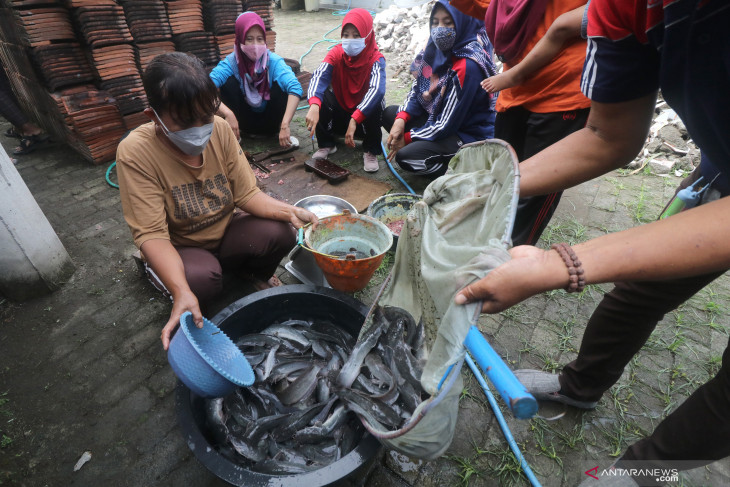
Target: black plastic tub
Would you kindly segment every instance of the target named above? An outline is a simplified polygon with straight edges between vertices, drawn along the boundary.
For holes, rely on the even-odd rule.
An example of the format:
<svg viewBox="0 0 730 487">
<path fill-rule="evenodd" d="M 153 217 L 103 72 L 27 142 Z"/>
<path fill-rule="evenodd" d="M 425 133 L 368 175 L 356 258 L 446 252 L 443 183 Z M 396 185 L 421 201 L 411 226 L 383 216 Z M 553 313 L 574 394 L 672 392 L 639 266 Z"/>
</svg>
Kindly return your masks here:
<svg viewBox="0 0 730 487">
<path fill-rule="evenodd" d="M 176 409 L 184 438 L 198 460 L 216 476 L 233 485 L 250 487 L 267 486 L 296 487 L 313 487 L 333 485 L 360 485 L 357 479 L 365 474 L 376 457 L 381 445 L 375 438 L 366 432 L 355 449 L 336 462 L 315 471 L 297 475 L 270 475 L 247 470 L 219 453 L 212 444 L 205 426 L 204 399 L 191 392 L 182 382 L 178 382 L 176 393 Z M 228 334 L 234 341 L 242 335 L 259 332 L 274 322 L 292 319 L 326 319 L 357 336 L 368 309 L 364 304 L 347 295 L 332 289 L 305 285 L 290 285 L 257 292 L 235 302 L 213 317 L 212 321 Z"/>
</svg>

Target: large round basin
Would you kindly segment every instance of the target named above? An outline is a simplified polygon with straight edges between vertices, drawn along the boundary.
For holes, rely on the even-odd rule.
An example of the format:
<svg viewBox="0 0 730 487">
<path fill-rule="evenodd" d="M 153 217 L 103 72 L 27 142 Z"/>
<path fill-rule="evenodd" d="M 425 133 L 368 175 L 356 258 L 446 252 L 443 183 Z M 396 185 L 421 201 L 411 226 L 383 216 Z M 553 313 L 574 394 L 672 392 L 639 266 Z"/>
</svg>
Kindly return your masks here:
<svg viewBox="0 0 730 487">
<path fill-rule="evenodd" d="M 232 485 L 252 487 L 263 486 L 300 487 L 359 484 L 356 479 L 365 474 L 373 462 L 381 444 L 367 432 L 353 451 L 334 463 L 315 471 L 297 475 L 271 475 L 247 470 L 218 452 L 215 448 L 206 427 L 204 399 L 191 391 L 182 382 L 178 382 L 176 393 L 176 409 L 184 438 L 198 460 L 214 474 Z M 246 334 L 257 333 L 273 323 L 293 319 L 314 320 L 327 320 L 356 336 L 368 311 L 367 306 L 352 297 L 332 289 L 305 285 L 291 285 L 270 289 L 252 294 L 237 301 L 218 313 L 211 321 L 224 330 L 233 341 Z"/>
</svg>

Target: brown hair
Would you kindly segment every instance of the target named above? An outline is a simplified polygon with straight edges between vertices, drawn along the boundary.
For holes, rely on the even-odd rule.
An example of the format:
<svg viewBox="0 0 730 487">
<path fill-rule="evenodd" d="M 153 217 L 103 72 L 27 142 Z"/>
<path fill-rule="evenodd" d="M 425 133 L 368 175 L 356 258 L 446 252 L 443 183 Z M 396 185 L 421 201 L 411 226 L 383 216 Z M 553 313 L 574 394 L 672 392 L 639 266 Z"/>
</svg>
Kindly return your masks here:
<svg viewBox="0 0 730 487">
<path fill-rule="evenodd" d="M 178 124 L 184 127 L 189 127 L 202 120 L 209 120 L 217 111 L 220 105 L 220 101 L 217 88 L 206 72 L 203 62 L 193 55 L 180 52 L 173 52 L 156 56 L 149 64 L 143 73 L 143 82 L 149 105 L 159 114 L 165 112 Z"/>
</svg>

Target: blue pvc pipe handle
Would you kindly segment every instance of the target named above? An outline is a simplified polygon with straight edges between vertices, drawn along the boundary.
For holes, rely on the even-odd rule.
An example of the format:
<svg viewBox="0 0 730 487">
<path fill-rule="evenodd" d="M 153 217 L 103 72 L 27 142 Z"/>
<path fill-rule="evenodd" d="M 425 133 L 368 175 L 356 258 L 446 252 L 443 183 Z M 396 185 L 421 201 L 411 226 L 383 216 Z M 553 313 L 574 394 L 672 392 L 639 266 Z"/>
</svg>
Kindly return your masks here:
<svg viewBox="0 0 730 487">
<path fill-rule="evenodd" d="M 538 407 L 536 399 L 528 392 L 501 358 L 492 348 L 476 326 L 472 326 L 469 331 L 465 340 L 464 345 L 473 357 L 487 377 L 493 384 L 515 417 L 519 419 L 530 419 L 537 413 Z"/>
</svg>

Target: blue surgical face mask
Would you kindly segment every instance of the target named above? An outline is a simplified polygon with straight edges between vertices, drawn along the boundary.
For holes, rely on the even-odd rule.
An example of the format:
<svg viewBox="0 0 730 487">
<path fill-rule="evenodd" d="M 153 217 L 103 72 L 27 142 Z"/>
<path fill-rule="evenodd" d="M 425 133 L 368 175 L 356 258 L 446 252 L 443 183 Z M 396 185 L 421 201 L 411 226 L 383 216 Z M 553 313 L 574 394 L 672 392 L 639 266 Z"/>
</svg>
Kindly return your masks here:
<svg viewBox="0 0 730 487">
<path fill-rule="evenodd" d="M 445 27 L 436 27 L 431 29 L 431 38 L 438 49 L 443 52 L 447 52 L 451 50 L 455 42 L 456 36 L 455 28 Z"/>
<path fill-rule="evenodd" d="M 204 150 L 212 134 L 214 123 L 210 123 L 197 127 L 192 127 L 182 130 L 173 132 L 168 129 L 162 121 L 161 118 L 153 108 L 153 111 L 161 125 L 163 132 L 172 143 L 184 153 L 191 156 L 196 156 L 201 154 Z"/>
<path fill-rule="evenodd" d="M 354 39 L 342 39 L 342 44 L 345 54 L 351 57 L 354 57 L 358 55 L 364 50 L 365 46 L 365 38 L 356 38 Z"/>
</svg>

